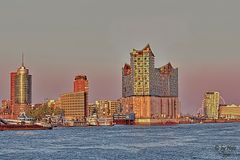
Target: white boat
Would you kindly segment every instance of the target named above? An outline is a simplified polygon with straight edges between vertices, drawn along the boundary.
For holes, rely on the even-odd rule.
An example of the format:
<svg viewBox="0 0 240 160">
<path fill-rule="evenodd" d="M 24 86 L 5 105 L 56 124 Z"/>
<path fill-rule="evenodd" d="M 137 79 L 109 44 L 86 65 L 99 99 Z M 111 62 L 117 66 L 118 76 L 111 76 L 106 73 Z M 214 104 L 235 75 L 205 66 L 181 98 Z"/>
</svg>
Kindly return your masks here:
<svg viewBox="0 0 240 160">
<path fill-rule="evenodd" d="M 98 126 L 98 122 L 97 115 L 95 114 L 87 118 L 87 125 L 92 126 Z"/>
<path fill-rule="evenodd" d="M 101 126 L 113 126 L 114 125 L 113 122 L 113 118 L 99 118 L 98 121 L 98 125 Z"/>
</svg>

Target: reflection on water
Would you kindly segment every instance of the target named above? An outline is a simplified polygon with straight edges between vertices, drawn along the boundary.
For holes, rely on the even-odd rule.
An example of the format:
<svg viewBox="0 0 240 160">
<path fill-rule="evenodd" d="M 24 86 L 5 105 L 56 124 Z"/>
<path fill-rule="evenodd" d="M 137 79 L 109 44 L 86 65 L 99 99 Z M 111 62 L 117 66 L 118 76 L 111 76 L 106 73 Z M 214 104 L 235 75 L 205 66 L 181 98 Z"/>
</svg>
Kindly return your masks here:
<svg viewBox="0 0 240 160">
<path fill-rule="evenodd" d="M 19 136 L 30 136 L 39 135 L 37 133 L 30 131 L 16 131 L 16 135 Z"/>
<path fill-rule="evenodd" d="M 240 124 L 235 123 L 231 124 L 199 124 L 189 125 L 167 126 L 154 126 L 150 127 L 136 126 L 93 127 L 81 128 L 57 128 L 53 130 L 37 131 L 14 131 L 0 132 L 0 159 L 56 159 L 81 159 L 86 160 L 91 159 L 95 160 L 122 159 L 157 160 L 161 159 L 165 160 L 189 160 L 193 159 L 208 160 L 234 160 L 240 159 Z"/>
</svg>

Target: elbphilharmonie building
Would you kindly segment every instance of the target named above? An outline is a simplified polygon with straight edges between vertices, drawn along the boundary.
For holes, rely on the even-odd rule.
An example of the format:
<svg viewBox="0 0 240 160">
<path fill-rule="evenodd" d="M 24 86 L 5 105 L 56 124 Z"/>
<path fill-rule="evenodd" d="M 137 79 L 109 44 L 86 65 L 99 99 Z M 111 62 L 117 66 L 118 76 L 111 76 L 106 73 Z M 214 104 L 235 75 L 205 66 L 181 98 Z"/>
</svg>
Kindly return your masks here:
<svg viewBox="0 0 240 160">
<path fill-rule="evenodd" d="M 133 49 L 130 55 L 130 64 L 125 64 L 122 70 L 122 104 L 124 109 L 126 113 L 134 112 L 137 119 L 146 118 L 150 119 L 155 118 L 175 118 L 180 116 L 180 104 L 178 96 L 178 68 L 175 68 L 169 63 L 159 68 L 155 68 L 155 57 L 149 44 L 140 50 Z"/>
</svg>

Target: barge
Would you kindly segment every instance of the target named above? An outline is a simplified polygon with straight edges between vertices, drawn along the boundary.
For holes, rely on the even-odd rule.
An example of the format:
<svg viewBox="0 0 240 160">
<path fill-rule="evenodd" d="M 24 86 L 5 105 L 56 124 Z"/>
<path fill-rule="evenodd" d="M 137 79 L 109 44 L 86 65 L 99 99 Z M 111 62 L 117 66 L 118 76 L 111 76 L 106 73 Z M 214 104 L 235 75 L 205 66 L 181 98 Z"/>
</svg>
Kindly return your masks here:
<svg viewBox="0 0 240 160">
<path fill-rule="evenodd" d="M 53 128 L 52 126 L 46 126 L 35 124 L 23 124 L 25 123 L 19 124 L 10 124 L 4 120 L 2 119 L 0 119 L 0 131 L 16 130 L 49 130 Z"/>
</svg>

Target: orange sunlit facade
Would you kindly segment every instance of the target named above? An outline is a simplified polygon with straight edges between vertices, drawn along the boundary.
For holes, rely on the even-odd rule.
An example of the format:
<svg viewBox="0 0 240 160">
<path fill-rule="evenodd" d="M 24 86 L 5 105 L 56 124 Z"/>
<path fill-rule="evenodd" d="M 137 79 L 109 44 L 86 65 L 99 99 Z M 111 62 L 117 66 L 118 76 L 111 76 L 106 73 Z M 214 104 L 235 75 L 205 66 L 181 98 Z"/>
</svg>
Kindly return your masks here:
<svg viewBox="0 0 240 160">
<path fill-rule="evenodd" d="M 10 75 L 10 107 L 12 111 L 12 113 L 14 113 L 15 99 L 15 84 L 17 72 L 11 72 Z"/>
<path fill-rule="evenodd" d="M 74 84 L 74 92 L 88 92 L 88 83 L 87 76 L 85 75 L 79 75 L 75 77 Z"/>
<path fill-rule="evenodd" d="M 81 121 L 85 121 L 85 119 L 87 115 L 87 94 L 84 92 L 74 92 L 70 93 L 66 93 L 62 95 L 61 96 L 61 107 L 64 111 L 65 119 L 68 120 Z"/>
<path fill-rule="evenodd" d="M 178 98 L 179 97 L 164 97 L 144 96 L 133 96 L 131 97 L 123 98 L 121 99 L 121 103 L 124 107 L 123 108 L 123 113 L 127 114 L 131 113 L 135 113 L 135 117 L 138 119 L 160 119 L 165 118 L 172 119 L 180 117 L 180 102 Z"/>
<path fill-rule="evenodd" d="M 233 105 L 220 105 L 219 108 L 219 118 L 226 119 L 240 119 L 240 105 L 236 105 L 232 104 Z"/>
<path fill-rule="evenodd" d="M 88 83 L 87 76 L 85 75 L 79 75 L 75 77 L 74 82 L 74 92 L 66 93 L 61 95 L 60 100 L 60 106 L 64 111 L 64 115 L 66 120 L 71 121 L 85 121 L 88 114 L 87 108 L 88 104 Z"/>
</svg>

